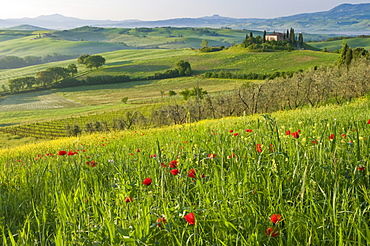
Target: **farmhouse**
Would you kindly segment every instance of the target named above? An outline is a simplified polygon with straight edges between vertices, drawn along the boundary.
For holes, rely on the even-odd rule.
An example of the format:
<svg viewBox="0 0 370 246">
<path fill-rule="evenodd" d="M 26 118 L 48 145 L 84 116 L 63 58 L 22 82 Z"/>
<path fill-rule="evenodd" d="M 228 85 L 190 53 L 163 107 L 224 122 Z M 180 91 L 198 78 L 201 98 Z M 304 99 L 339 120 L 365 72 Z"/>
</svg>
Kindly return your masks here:
<svg viewBox="0 0 370 246">
<path fill-rule="evenodd" d="M 274 33 L 266 35 L 266 37 L 265 35 L 266 41 L 273 41 L 271 40 L 279 41 L 287 39 L 285 38 L 285 34 L 276 32 L 274 32 Z"/>
</svg>

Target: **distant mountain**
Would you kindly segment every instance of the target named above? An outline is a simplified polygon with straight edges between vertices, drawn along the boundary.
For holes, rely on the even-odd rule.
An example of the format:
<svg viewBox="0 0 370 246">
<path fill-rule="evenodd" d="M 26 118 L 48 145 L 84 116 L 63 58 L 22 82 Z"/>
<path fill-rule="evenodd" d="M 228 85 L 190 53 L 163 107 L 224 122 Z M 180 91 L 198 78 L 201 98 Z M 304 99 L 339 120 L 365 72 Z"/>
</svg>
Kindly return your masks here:
<svg viewBox="0 0 370 246">
<path fill-rule="evenodd" d="M 56 29 L 61 30 L 74 28 L 82 26 L 111 27 L 127 28 L 144 27 L 162 27 L 166 26 L 179 27 L 211 27 L 216 28 L 225 27 L 239 29 L 257 30 L 278 31 L 284 31 L 292 27 L 299 32 L 324 33 L 349 33 L 370 34 L 370 3 L 365 3 L 361 4 L 342 4 L 328 11 L 300 14 L 284 17 L 267 19 L 253 18 L 232 18 L 216 15 L 198 18 L 181 18 L 152 21 L 128 20 L 119 21 L 103 20 L 86 20 L 70 17 L 66 17 L 58 14 L 41 16 L 34 18 L 10 19 L 0 20 L 0 28 L 9 27 L 19 25 L 29 25 L 38 26 L 49 29 Z"/>
<path fill-rule="evenodd" d="M 42 31 L 46 30 L 50 30 L 45 28 L 44 28 L 31 25 L 20 25 L 16 26 L 5 28 L 7 30 L 13 30 L 30 31 L 37 31 L 42 30 Z"/>
</svg>

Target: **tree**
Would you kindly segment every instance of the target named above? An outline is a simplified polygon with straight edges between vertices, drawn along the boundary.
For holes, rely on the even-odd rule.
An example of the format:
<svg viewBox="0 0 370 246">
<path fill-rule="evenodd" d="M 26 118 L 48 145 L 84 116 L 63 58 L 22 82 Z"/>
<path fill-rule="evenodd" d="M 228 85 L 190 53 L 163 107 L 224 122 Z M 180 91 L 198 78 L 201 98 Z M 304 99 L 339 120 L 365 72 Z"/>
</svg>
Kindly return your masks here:
<svg viewBox="0 0 370 246">
<path fill-rule="evenodd" d="M 200 45 L 202 48 L 208 47 L 208 41 L 205 39 L 203 39 Z"/>
<path fill-rule="evenodd" d="M 93 56 L 89 56 L 86 58 L 84 60 L 86 67 L 90 69 L 95 68 L 97 69 L 105 64 L 106 60 L 102 56 L 98 55 L 91 55 Z"/>
<path fill-rule="evenodd" d="M 266 30 L 264 30 L 263 35 L 263 42 L 266 42 Z"/>
<path fill-rule="evenodd" d="M 192 73 L 191 66 L 189 62 L 182 60 L 180 61 L 176 64 L 176 70 L 178 71 L 179 75 L 191 75 Z"/>
<path fill-rule="evenodd" d="M 66 78 L 68 76 L 68 72 L 66 68 L 60 67 L 50 67 L 52 68 L 48 68 L 47 71 L 51 72 L 55 81 L 55 83 L 57 83 L 59 79 L 64 78 Z"/>
<path fill-rule="evenodd" d="M 295 44 L 296 42 L 294 30 L 293 28 L 290 29 L 290 33 L 289 40 L 290 38 L 290 43 Z"/>
<path fill-rule="evenodd" d="M 302 47 L 304 44 L 303 38 L 303 34 L 301 33 L 299 33 L 299 44 L 301 48 L 302 48 Z"/>
<path fill-rule="evenodd" d="M 41 84 L 45 87 L 53 81 L 54 77 L 53 73 L 50 71 L 41 71 L 37 73 L 36 76 L 38 83 Z"/>
<path fill-rule="evenodd" d="M 352 57 L 352 51 L 350 47 L 347 44 L 345 39 L 343 39 L 342 46 L 343 47 L 339 50 L 340 56 L 338 59 L 338 66 L 342 66 L 344 65 L 348 67 L 351 61 Z"/>
<path fill-rule="evenodd" d="M 85 55 L 81 55 L 79 58 L 78 56 L 77 63 L 80 64 L 86 65 L 86 58 L 87 58 L 91 55 L 83 54 Z"/>
<path fill-rule="evenodd" d="M 70 64 L 69 66 L 68 64 L 67 70 L 71 76 L 72 78 L 78 71 L 77 66 L 74 64 Z"/>
</svg>

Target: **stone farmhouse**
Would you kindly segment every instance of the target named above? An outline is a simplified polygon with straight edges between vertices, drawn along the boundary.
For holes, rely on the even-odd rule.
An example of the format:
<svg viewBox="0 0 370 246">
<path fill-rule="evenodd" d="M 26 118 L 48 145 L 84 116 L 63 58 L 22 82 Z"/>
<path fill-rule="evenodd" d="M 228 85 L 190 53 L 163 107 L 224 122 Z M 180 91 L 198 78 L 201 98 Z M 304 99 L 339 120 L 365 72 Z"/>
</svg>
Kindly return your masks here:
<svg viewBox="0 0 370 246">
<path fill-rule="evenodd" d="M 274 33 L 266 35 L 265 36 L 266 41 L 271 41 L 273 40 L 277 41 L 281 41 L 286 40 L 286 38 L 285 34 L 276 32 L 274 32 Z"/>
</svg>

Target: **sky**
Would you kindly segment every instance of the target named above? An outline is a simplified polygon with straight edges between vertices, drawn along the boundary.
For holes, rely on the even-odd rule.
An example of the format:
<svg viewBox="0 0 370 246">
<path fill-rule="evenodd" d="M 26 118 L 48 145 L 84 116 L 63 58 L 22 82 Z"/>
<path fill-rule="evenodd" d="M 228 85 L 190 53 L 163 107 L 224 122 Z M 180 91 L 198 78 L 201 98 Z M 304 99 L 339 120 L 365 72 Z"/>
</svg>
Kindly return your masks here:
<svg viewBox="0 0 370 246">
<path fill-rule="evenodd" d="M 83 19 L 102 20 L 126 20 L 130 19 L 147 20 L 159 20 L 177 18 L 194 18 L 207 16 L 211 16 L 215 14 L 226 17 L 241 18 L 272 18 L 304 13 L 327 11 L 341 4 L 346 3 L 358 4 L 359 3 L 370 3 L 370 1 L 362 0 L 349 0 L 347 1 L 337 0 L 253 0 L 2 0 L 0 8 L 0 19 L 4 19 L 28 17 L 36 17 L 42 15 L 60 14 L 69 17 L 74 17 Z"/>
</svg>

